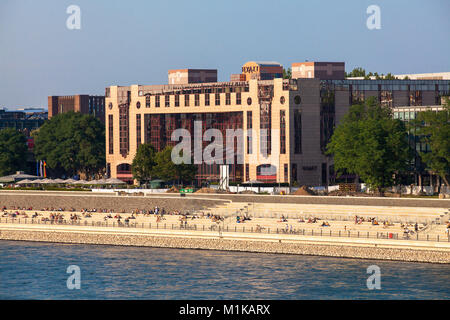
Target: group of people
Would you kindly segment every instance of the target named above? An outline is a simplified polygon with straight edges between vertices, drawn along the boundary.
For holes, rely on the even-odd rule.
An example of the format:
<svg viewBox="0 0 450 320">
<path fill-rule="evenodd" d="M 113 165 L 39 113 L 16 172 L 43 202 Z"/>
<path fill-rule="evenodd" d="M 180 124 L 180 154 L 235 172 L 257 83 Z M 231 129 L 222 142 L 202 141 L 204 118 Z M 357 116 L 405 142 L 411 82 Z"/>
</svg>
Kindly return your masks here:
<svg viewBox="0 0 450 320">
<path fill-rule="evenodd" d="M 244 223 L 246 221 L 250 221 L 251 219 L 250 217 L 244 216 L 237 216 L 236 219 L 236 223 Z"/>
</svg>

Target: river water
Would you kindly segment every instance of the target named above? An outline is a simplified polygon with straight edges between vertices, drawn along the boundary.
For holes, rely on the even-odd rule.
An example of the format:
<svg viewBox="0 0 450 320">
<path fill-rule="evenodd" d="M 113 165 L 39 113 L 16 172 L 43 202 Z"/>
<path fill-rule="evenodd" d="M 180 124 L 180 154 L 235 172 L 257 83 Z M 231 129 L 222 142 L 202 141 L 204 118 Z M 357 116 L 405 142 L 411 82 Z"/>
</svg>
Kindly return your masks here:
<svg viewBox="0 0 450 320">
<path fill-rule="evenodd" d="M 214 299 L 272 299 L 279 300 L 302 299 L 450 299 L 450 266 L 446 265 L 306 256 L 179 249 L 45 243 L 13 241 L 0 241 L 0 299 Z M 367 280 L 373 273 L 367 274 L 367 267 L 377 265 L 380 269 L 380 289 L 368 290 Z M 73 274 L 66 271 L 71 264 L 79 267 L 80 289 L 68 289 L 67 281 Z"/>
</svg>

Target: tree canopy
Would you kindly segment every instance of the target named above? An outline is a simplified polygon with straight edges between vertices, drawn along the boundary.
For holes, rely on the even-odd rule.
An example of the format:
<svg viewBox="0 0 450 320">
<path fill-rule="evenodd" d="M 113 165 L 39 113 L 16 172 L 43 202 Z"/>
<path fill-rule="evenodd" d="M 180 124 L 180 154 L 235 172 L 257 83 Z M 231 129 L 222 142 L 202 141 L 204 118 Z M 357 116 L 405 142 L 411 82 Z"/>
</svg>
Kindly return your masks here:
<svg viewBox="0 0 450 320">
<path fill-rule="evenodd" d="M 345 77 L 347 78 L 352 77 L 362 77 L 365 79 L 371 79 L 371 77 L 375 77 L 375 79 L 379 80 L 383 79 L 384 80 L 392 80 L 399 79 L 390 73 L 385 74 L 387 75 L 381 74 L 381 75 L 376 72 L 375 73 L 371 72 L 366 72 L 366 70 L 360 67 L 358 67 L 353 69 L 350 73 L 345 73 Z"/>
<path fill-rule="evenodd" d="M 98 172 L 105 167 L 105 131 L 104 124 L 92 115 L 87 115 L 76 112 L 67 112 L 56 115 L 44 123 L 35 134 L 35 156 L 37 160 L 45 160 L 47 164 L 47 168 L 55 175 L 73 175 L 79 173 L 83 173 L 89 176 Z"/>
<path fill-rule="evenodd" d="M 180 164 L 176 165 L 172 160 L 172 151 L 173 147 L 168 146 L 156 154 L 155 159 L 156 164 L 154 168 L 154 172 L 155 176 L 167 181 L 173 181 L 177 180 L 183 183 L 190 183 L 195 178 L 196 172 L 196 166 L 192 164 Z"/>
<path fill-rule="evenodd" d="M 158 178 L 167 181 L 177 181 L 181 183 L 190 183 L 195 178 L 196 172 L 196 166 L 192 164 L 180 164 L 176 165 L 172 160 L 172 151 L 173 147 L 168 146 L 159 152 L 155 152 L 153 147 L 149 144 L 145 144 L 140 146 L 136 155 L 133 161 L 132 167 L 133 177 L 141 183 L 149 180 L 152 178 Z"/>
<path fill-rule="evenodd" d="M 292 77 L 292 69 L 290 68 L 287 69 L 283 68 L 283 79 L 291 79 Z"/>
<path fill-rule="evenodd" d="M 150 180 L 151 180 L 154 166 L 155 166 L 155 156 L 156 152 L 153 146 L 149 144 L 141 144 L 138 148 L 137 152 L 133 160 L 132 165 L 132 173 L 134 178 L 139 181 L 140 184 L 145 183 Z"/>
<path fill-rule="evenodd" d="M 389 109 L 381 107 L 373 97 L 366 100 L 363 104 L 351 106 L 349 112 L 335 130 L 330 142 L 327 146 L 327 154 L 333 155 L 335 168 L 338 173 L 346 172 L 359 175 L 370 187 L 379 191 L 394 184 L 394 174 L 406 169 L 410 155 L 407 139 L 407 132 L 404 123 L 397 119 L 393 119 Z"/>
<path fill-rule="evenodd" d="M 447 177 L 450 173 L 450 101 L 447 97 L 443 111 L 434 111 L 418 112 L 417 121 L 415 121 L 416 133 L 420 138 L 421 142 L 424 142 L 430 146 L 432 152 L 421 152 L 420 155 L 423 160 L 431 171 L 441 177 L 447 186 L 450 186 Z"/>
<path fill-rule="evenodd" d="M 0 130 L 0 176 L 12 174 L 19 170 L 26 168 L 26 163 L 27 153 L 28 149 L 26 144 L 27 140 L 24 134 L 12 128 L 7 128 Z"/>
</svg>

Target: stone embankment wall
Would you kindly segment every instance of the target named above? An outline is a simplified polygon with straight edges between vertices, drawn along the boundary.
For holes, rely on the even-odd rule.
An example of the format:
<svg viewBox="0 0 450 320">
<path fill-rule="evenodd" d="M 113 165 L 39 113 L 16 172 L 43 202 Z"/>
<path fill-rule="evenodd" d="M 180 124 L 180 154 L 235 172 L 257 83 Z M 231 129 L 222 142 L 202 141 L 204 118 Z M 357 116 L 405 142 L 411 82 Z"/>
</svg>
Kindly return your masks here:
<svg viewBox="0 0 450 320">
<path fill-rule="evenodd" d="M 137 246 L 148 247 L 177 248 L 237 251 L 267 253 L 308 255 L 338 257 L 368 259 L 391 260 L 414 262 L 443 263 L 450 263 L 450 253 L 446 251 L 437 251 L 425 249 L 420 250 L 376 247 L 348 246 L 340 244 L 332 245 L 285 242 L 280 241 L 234 240 L 215 238 L 207 238 L 143 235 L 114 234 L 85 232 L 32 231 L 22 230 L 4 230 L 0 231 L 0 240 L 15 240 L 48 242 L 105 245 Z"/>
</svg>

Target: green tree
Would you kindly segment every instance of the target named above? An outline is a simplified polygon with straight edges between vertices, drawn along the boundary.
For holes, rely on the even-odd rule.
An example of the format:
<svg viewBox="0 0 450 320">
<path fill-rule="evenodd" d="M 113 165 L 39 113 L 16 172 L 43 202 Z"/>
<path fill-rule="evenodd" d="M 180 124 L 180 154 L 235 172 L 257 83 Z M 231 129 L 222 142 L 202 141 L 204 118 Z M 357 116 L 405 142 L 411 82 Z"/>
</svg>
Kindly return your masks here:
<svg viewBox="0 0 450 320">
<path fill-rule="evenodd" d="M 327 154 L 333 155 L 335 168 L 338 173 L 346 172 L 359 175 L 371 188 L 383 192 L 385 188 L 394 185 L 394 175 L 406 169 L 410 155 L 407 139 L 407 132 L 404 123 L 397 119 L 393 119 L 390 110 L 382 107 L 376 101 L 372 96 L 361 105 L 353 105 L 342 122 L 335 130 L 330 142 L 327 146 Z"/>
<path fill-rule="evenodd" d="M 156 152 L 153 146 L 149 144 L 141 144 L 138 148 L 137 152 L 133 160 L 132 165 L 132 172 L 134 179 L 138 180 L 140 184 L 145 183 L 152 179 L 152 172 L 155 165 L 155 156 Z"/>
<path fill-rule="evenodd" d="M 291 79 L 292 77 L 292 72 L 291 68 L 285 69 L 284 67 L 283 69 L 283 79 Z"/>
<path fill-rule="evenodd" d="M 26 144 L 27 140 L 24 134 L 12 128 L 8 128 L 0 130 L 0 176 L 12 174 L 19 170 L 26 168 L 26 163 L 27 153 L 28 149 Z"/>
<path fill-rule="evenodd" d="M 399 79 L 390 73 L 387 74 L 387 75 L 382 78 L 385 80 L 394 80 Z"/>
<path fill-rule="evenodd" d="M 392 80 L 399 79 L 390 73 L 386 75 L 381 74 L 381 75 L 376 72 L 375 73 L 371 72 L 366 73 L 366 70 L 360 67 L 358 67 L 353 69 L 350 73 L 345 73 L 345 78 L 352 77 L 362 77 L 366 80 L 368 80 L 372 78 L 370 77 L 375 77 L 375 79 L 380 80 L 382 79 L 387 80 Z"/>
<path fill-rule="evenodd" d="M 169 181 L 190 182 L 195 178 L 196 170 L 196 166 L 192 164 L 181 164 L 175 165 L 172 159 L 172 151 L 173 147 L 168 146 L 159 152 L 155 154 L 155 165 L 153 168 L 153 175 L 158 177 L 164 180 Z"/>
<path fill-rule="evenodd" d="M 365 77 L 366 75 L 366 70 L 360 67 L 356 67 L 358 68 L 354 68 L 350 73 L 347 73 L 346 72 L 345 77 Z"/>
<path fill-rule="evenodd" d="M 429 145 L 431 149 L 431 152 L 421 152 L 420 155 L 432 173 L 439 175 L 447 186 L 450 186 L 447 177 L 450 173 L 450 101 L 447 97 L 443 110 L 438 112 L 433 111 L 419 112 L 415 123 L 417 130 L 416 132 L 419 136 L 421 141 Z"/>
<path fill-rule="evenodd" d="M 104 124 L 94 116 L 86 115 L 76 112 L 66 112 L 55 116 L 45 122 L 35 134 L 35 156 L 37 160 L 45 160 L 47 164 L 47 168 L 55 175 L 73 175 L 79 173 L 83 173 L 89 176 L 98 172 L 104 168 L 105 162 L 105 131 Z"/>
</svg>

